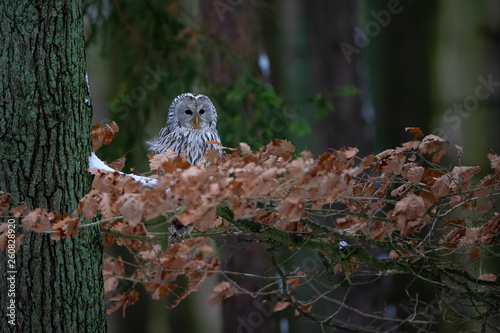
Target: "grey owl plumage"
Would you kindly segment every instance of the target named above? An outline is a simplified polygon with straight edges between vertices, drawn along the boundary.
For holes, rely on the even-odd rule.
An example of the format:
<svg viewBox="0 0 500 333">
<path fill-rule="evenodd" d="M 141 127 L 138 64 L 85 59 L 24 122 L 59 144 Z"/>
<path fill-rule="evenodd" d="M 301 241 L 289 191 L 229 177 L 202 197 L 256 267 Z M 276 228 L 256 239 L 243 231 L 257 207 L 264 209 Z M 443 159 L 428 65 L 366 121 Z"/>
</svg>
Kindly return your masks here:
<svg viewBox="0 0 500 333">
<path fill-rule="evenodd" d="M 220 137 L 216 128 L 217 118 L 217 112 L 211 100 L 206 96 L 199 94 L 185 93 L 176 97 L 170 106 L 166 125 L 153 140 L 147 142 L 150 150 L 157 154 L 162 153 L 169 149 L 180 155 L 185 154 L 192 165 L 202 161 L 207 150 L 216 149 L 221 149 L 221 146 L 216 144 L 207 144 L 206 142 L 210 141 L 221 142 Z"/>
</svg>

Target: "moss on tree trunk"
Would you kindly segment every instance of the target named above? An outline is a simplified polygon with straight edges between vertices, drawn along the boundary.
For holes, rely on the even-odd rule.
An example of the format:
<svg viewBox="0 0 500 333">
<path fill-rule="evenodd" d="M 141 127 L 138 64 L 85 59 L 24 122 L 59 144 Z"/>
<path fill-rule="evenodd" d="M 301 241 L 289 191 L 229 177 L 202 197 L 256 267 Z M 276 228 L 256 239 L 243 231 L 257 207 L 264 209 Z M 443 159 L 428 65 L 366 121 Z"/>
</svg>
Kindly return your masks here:
<svg viewBox="0 0 500 333">
<path fill-rule="evenodd" d="M 77 206 L 78 201 L 89 189 L 91 180 L 87 170 L 88 160 L 91 150 L 91 107 L 84 102 L 90 98 L 85 79 L 85 57 L 81 1 L 54 0 L 45 2 L 17 1 L 0 1 L 0 190 L 11 193 L 14 207 L 24 203 L 31 209 L 42 207 L 49 211 L 72 212 Z M 15 326 L 9 324 L 6 318 L 7 294 L 7 263 L 5 253 L 0 250 L 0 332 L 104 332 L 106 328 L 102 275 L 103 244 L 98 228 L 84 228 L 79 231 L 79 236 L 70 240 L 54 241 L 46 234 L 26 233 L 16 257 L 16 313 Z M 8 219 L 2 216 L 2 223 Z"/>
</svg>

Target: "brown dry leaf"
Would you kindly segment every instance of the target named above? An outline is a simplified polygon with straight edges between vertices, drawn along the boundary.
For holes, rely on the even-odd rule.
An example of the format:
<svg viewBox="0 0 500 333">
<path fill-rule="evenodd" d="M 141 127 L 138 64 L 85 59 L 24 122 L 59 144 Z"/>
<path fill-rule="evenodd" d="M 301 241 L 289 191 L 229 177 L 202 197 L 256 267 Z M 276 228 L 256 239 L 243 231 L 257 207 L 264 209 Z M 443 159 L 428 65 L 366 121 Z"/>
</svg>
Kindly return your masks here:
<svg viewBox="0 0 500 333">
<path fill-rule="evenodd" d="M 410 183 L 414 184 L 418 184 L 422 179 L 424 172 L 425 169 L 423 167 L 419 166 L 415 163 L 409 163 L 404 166 L 402 173 L 402 176 L 406 178 Z"/>
<path fill-rule="evenodd" d="M 204 156 L 205 161 L 211 164 L 215 164 L 219 158 L 220 156 L 220 150 L 214 149 L 210 149 L 212 150 L 207 150 L 207 151 Z"/>
<path fill-rule="evenodd" d="M 432 158 L 432 162 L 435 163 L 439 163 L 441 159 L 446 153 L 449 147 L 448 145 L 447 145 L 438 152 L 433 155 Z"/>
<path fill-rule="evenodd" d="M 471 179 L 474 175 L 478 173 L 482 169 L 478 166 L 468 166 L 464 167 L 454 167 L 451 173 L 454 179 L 458 179 L 459 180 L 465 182 Z"/>
<path fill-rule="evenodd" d="M 110 293 L 110 292 L 115 290 L 118 286 L 119 285 L 119 281 L 117 277 L 113 276 L 109 277 L 104 279 L 104 296 L 107 297 Z"/>
<path fill-rule="evenodd" d="M 228 298 L 233 296 L 236 291 L 237 293 L 237 289 L 232 283 L 225 281 L 223 281 L 216 285 L 214 289 L 214 294 L 211 295 L 209 299 L 209 305 L 212 306 L 218 305 L 221 301 Z"/>
<path fill-rule="evenodd" d="M 494 240 L 498 235 L 500 232 L 500 213 L 495 213 L 495 216 L 484 224 L 480 229 L 480 240 L 485 243 L 488 244 L 492 244 Z"/>
<path fill-rule="evenodd" d="M 430 134 L 430 135 L 425 136 L 419 146 L 420 152 L 423 153 L 432 153 L 437 151 L 445 141 L 444 139 L 435 135 Z"/>
<path fill-rule="evenodd" d="M 49 213 L 43 208 L 39 208 L 27 214 L 22 220 L 22 227 L 26 230 L 32 230 L 36 232 L 41 232 L 48 231 L 52 230 L 52 226 L 51 222 L 57 217 L 54 213 Z"/>
<path fill-rule="evenodd" d="M 417 140 L 413 140 L 402 144 L 403 151 L 405 151 L 417 149 L 419 148 L 421 141 Z"/>
<path fill-rule="evenodd" d="M 306 313 L 310 313 L 310 312 L 312 305 L 313 304 L 304 304 L 306 305 L 301 305 L 300 308 L 302 312 Z"/>
<path fill-rule="evenodd" d="M 349 160 L 355 157 L 359 151 L 359 149 L 354 147 L 350 147 L 346 148 L 343 148 L 338 151 L 343 152 L 341 153 L 345 154 L 346 158 Z"/>
<path fill-rule="evenodd" d="M 79 202 L 77 211 L 79 215 L 80 214 L 84 213 L 84 217 L 89 220 L 95 217 L 97 214 L 98 209 L 99 205 L 99 196 L 100 192 L 97 190 L 92 190 L 82 198 Z"/>
<path fill-rule="evenodd" d="M 243 142 L 240 142 L 239 145 L 240 150 L 243 156 L 252 155 L 252 151 L 250 146 L 247 144 Z"/>
<path fill-rule="evenodd" d="M 106 278 L 112 276 L 124 276 L 125 272 L 124 267 L 124 263 L 121 257 L 115 258 L 111 257 L 107 257 L 104 261 L 103 268 L 103 274 L 104 278 Z"/>
<path fill-rule="evenodd" d="M 157 300 L 161 299 L 164 296 L 168 295 L 177 288 L 177 285 L 171 284 L 168 282 L 173 278 L 167 271 L 161 270 L 155 270 L 154 275 L 147 278 L 147 282 L 145 284 L 145 289 L 149 291 L 154 291 L 152 295 L 152 299 Z"/>
<path fill-rule="evenodd" d="M 132 289 L 124 293 L 120 294 L 119 294 L 109 300 L 114 303 L 108 308 L 107 313 L 108 315 L 112 313 L 121 308 L 123 308 L 123 318 L 127 317 L 126 316 L 125 313 L 128 306 L 132 305 L 136 302 L 137 302 L 139 298 L 139 293 L 134 289 Z"/>
<path fill-rule="evenodd" d="M 411 187 L 411 185 L 409 184 L 404 184 L 391 191 L 391 196 L 394 197 L 398 197 L 404 195 Z"/>
<path fill-rule="evenodd" d="M 307 197 L 306 192 L 302 189 L 298 188 L 294 188 L 278 205 L 275 210 L 282 215 L 285 219 L 278 223 L 281 228 L 285 229 L 287 224 L 291 222 L 296 222 L 300 220 L 304 213 L 304 210 Z"/>
<path fill-rule="evenodd" d="M 470 252 L 469 256 L 469 260 L 472 261 L 473 261 L 479 257 L 479 255 L 480 249 L 478 248 L 473 248 Z"/>
<path fill-rule="evenodd" d="M 422 138 L 424 135 L 422 131 L 421 131 L 419 127 L 406 127 L 405 130 L 406 131 L 413 134 L 417 137 Z"/>
<path fill-rule="evenodd" d="M 487 155 L 487 156 L 490 161 L 491 165 L 491 166 L 496 172 L 500 172 L 500 155 L 490 154 Z"/>
<path fill-rule="evenodd" d="M 11 198 L 0 191 L 0 195 L 2 195 L 2 197 L 0 197 L 0 215 L 3 215 L 5 211 L 7 211 L 11 201 Z"/>
<path fill-rule="evenodd" d="M 55 231 L 55 233 L 50 237 L 55 240 L 59 240 L 63 238 L 67 238 L 76 237 L 78 234 L 78 229 L 80 218 L 76 217 L 67 216 L 62 219 L 57 221 L 52 226 Z"/>
<path fill-rule="evenodd" d="M 407 236 L 411 233 L 421 228 L 424 224 L 423 217 L 425 213 L 425 207 L 424 200 L 419 196 L 412 194 L 408 194 L 408 195 L 396 203 L 395 207 L 391 214 L 392 216 L 397 218 L 398 225 L 397 227 L 403 236 Z"/>
<path fill-rule="evenodd" d="M 450 192 L 450 183 L 451 183 L 449 175 L 443 175 L 435 180 L 434 184 L 432 185 L 431 190 L 432 194 L 433 194 L 439 197 L 448 195 Z"/>
<path fill-rule="evenodd" d="M 301 285 L 302 281 L 301 277 L 304 276 L 305 276 L 305 272 L 301 271 L 297 273 L 297 276 L 299 277 L 288 279 L 287 282 L 288 286 L 289 284 L 290 289 L 295 289 L 299 287 Z"/>
<path fill-rule="evenodd" d="M 107 233 L 104 236 L 104 242 L 106 246 L 111 246 L 115 241 L 115 236 L 111 235 Z"/>
<path fill-rule="evenodd" d="M 368 168 L 369 167 L 373 166 L 375 158 L 375 156 L 374 154 L 370 154 L 364 158 L 360 164 L 360 166 L 364 169 Z"/>
<path fill-rule="evenodd" d="M 291 304 L 292 303 L 286 302 L 278 302 L 274 305 L 273 312 L 283 311 L 281 310 L 283 310 Z"/>
<path fill-rule="evenodd" d="M 176 170 L 176 168 L 169 167 L 168 170 L 163 169 L 163 165 L 161 165 L 165 162 L 171 162 L 177 155 L 173 150 L 167 149 L 164 153 L 158 154 L 156 154 L 151 157 L 149 161 L 149 166 L 151 171 L 155 171 L 161 168 L 162 168 L 164 172 L 168 173 L 172 172 Z M 171 164 L 167 164 L 168 166 Z"/>
<path fill-rule="evenodd" d="M 383 172 L 387 172 L 392 173 L 399 174 L 402 170 L 404 163 L 404 153 L 396 153 L 394 149 L 388 149 L 376 155 L 377 161 L 375 166 L 375 170 L 379 170 Z"/>
<path fill-rule="evenodd" d="M 212 140 L 211 140 L 204 142 L 208 145 L 212 144 L 213 145 L 222 145 L 221 142 L 216 141 Z"/>
<path fill-rule="evenodd" d="M 23 204 L 21 205 L 10 209 L 10 213 L 14 214 L 15 217 L 18 218 L 26 211 L 27 206 Z"/>
<path fill-rule="evenodd" d="M 7 223 L 3 223 L 1 224 L 0 225 L 0 250 L 4 250 L 5 252 L 8 248 L 9 242 L 10 239 L 12 242 L 12 236 L 9 237 L 9 232 L 10 228 L 8 224 Z M 15 246 L 14 251 L 17 252 L 21 245 L 24 234 L 15 234 L 14 238 L 15 242 Z M 12 230 L 10 234 L 11 236 L 12 234 Z"/>
<path fill-rule="evenodd" d="M 479 276 L 478 279 L 484 281 L 488 281 L 495 282 L 497 279 L 497 275 L 490 273 L 486 273 Z"/>
<path fill-rule="evenodd" d="M 144 208 L 144 203 L 141 198 L 141 194 L 126 193 L 117 200 L 116 205 L 119 209 L 120 212 L 123 216 L 125 221 L 132 226 L 136 226 L 141 222 Z"/>
<path fill-rule="evenodd" d="M 117 159 L 108 165 L 110 167 L 118 171 L 122 171 L 124 167 L 126 161 L 126 157 L 124 154 L 123 156 Z"/>
<path fill-rule="evenodd" d="M 119 131 L 117 124 L 114 121 L 102 127 L 100 123 L 92 125 L 92 134 L 93 150 L 94 152 L 100 148 L 103 144 L 108 145 L 111 141 L 115 133 Z"/>
</svg>

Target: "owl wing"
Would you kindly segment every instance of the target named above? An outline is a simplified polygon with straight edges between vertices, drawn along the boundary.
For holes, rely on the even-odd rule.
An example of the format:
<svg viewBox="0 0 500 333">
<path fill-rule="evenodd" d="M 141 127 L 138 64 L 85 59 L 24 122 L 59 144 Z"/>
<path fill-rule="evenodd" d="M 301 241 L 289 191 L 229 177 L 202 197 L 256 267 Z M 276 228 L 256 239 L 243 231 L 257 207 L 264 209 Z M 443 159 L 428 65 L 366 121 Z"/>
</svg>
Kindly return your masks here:
<svg viewBox="0 0 500 333">
<path fill-rule="evenodd" d="M 149 150 L 153 151 L 156 154 L 163 153 L 166 149 L 167 142 L 165 142 L 169 140 L 169 137 L 170 131 L 167 125 L 160 130 L 160 131 L 156 137 L 149 141 L 147 141 L 148 147 L 149 145 Z"/>
</svg>

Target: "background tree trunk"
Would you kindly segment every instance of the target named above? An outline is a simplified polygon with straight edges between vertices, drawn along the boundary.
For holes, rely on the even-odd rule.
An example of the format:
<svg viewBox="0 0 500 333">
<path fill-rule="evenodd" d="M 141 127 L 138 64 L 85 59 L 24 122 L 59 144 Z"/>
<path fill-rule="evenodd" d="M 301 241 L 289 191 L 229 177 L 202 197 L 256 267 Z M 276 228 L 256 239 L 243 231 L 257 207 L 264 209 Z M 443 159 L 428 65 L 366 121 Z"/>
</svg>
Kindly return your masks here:
<svg viewBox="0 0 500 333">
<path fill-rule="evenodd" d="M 90 188 L 90 176 L 87 170 L 91 147 L 91 107 L 84 102 L 90 98 L 85 80 L 85 58 L 81 1 L 54 0 L 37 5 L 29 1 L 0 1 L 0 170 L 0 189 L 12 194 L 12 207 L 25 203 L 30 210 L 41 206 L 49 211 L 72 213 L 77 206 L 78 201 Z M 98 227 L 80 229 L 78 237 L 53 242 L 48 234 L 26 233 L 16 257 L 16 326 L 11 326 L 6 322 L 7 289 L 5 252 L 0 252 L 0 292 L 1 332 L 106 332 L 106 323 L 102 276 L 102 256 L 103 244 Z"/>
</svg>

